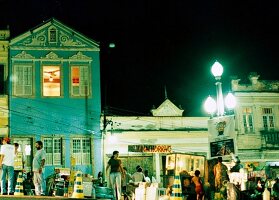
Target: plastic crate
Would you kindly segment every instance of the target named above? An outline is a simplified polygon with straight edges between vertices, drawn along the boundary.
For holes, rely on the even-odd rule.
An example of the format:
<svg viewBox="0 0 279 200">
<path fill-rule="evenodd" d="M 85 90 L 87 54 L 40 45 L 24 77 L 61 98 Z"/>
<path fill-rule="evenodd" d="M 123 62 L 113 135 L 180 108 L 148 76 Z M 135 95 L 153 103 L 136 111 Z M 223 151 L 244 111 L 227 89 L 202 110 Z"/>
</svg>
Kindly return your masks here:
<svg viewBox="0 0 279 200">
<path fill-rule="evenodd" d="M 113 190 L 111 188 L 107 187 L 96 187 L 95 190 L 95 194 L 97 195 L 95 195 L 97 199 L 100 198 L 110 199 L 114 199 Z"/>
</svg>

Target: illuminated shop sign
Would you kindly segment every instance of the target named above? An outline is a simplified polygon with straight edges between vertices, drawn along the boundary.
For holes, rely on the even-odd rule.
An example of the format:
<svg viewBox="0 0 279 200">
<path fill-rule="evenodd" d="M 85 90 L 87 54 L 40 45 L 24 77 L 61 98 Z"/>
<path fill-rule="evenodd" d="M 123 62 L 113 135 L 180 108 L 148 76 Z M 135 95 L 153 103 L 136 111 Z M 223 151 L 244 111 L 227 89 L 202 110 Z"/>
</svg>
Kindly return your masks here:
<svg viewBox="0 0 279 200">
<path fill-rule="evenodd" d="M 171 153 L 171 146 L 169 145 L 128 145 L 128 151 L 131 152 L 136 152 L 153 153 Z"/>
</svg>

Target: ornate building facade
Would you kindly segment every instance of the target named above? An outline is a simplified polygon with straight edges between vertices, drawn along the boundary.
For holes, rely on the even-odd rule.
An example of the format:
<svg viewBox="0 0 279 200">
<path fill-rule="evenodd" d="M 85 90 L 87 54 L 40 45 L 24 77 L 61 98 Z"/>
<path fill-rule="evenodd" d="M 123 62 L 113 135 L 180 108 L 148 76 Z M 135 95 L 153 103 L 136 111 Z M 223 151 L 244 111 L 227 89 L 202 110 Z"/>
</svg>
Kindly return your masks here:
<svg viewBox="0 0 279 200">
<path fill-rule="evenodd" d="M 279 151 L 279 81 L 260 80 L 259 75 L 255 73 L 251 73 L 249 76 L 250 84 L 241 84 L 239 79 L 236 78 L 232 79 L 232 90 L 237 100 L 237 106 L 235 109 L 236 126 L 237 136 L 237 144 L 239 156 L 243 162 L 258 162 L 264 165 L 279 166 L 279 159 L 278 155 Z"/>
<path fill-rule="evenodd" d="M 38 140 L 42 141 L 47 154 L 46 165 L 46 174 L 53 173 L 54 167 L 64 167 L 68 168 L 73 167 L 89 174 L 96 173 L 102 168 L 98 158 L 101 153 L 100 148 L 101 143 L 100 138 L 99 116 L 101 112 L 100 91 L 100 75 L 99 44 L 60 22 L 55 19 L 51 19 L 36 27 L 12 39 L 9 44 L 9 69 L 10 83 L 9 81 L 10 136 L 14 141 L 19 143 L 26 158 L 26 167 L 29 171 L 31 167 L 32 156 L 36 150 L 33 145 Z"/>
</svg>

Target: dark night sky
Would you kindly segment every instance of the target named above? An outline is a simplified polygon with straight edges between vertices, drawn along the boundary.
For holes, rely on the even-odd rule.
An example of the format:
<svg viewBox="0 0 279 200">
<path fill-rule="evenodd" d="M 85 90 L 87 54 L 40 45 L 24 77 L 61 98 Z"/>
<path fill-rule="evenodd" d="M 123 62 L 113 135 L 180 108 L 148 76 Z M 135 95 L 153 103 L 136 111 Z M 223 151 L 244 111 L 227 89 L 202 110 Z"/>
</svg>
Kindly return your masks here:
<svg viewBox="0 0 279 200">
<path fill-rule="evenodd" d="M 108 105 L 110 114 L 123 115 L 149 115 L 153 105 L 158 106 L 164 101 L 164 86 L 166 86 L 169 99 L 177 105 L 181 105 L 185 116 L 205 116 L 202 103 L 208 95 L 216 95 L 214 82 L 214 78 L 209 70 L 216 59 L 224 66 L 224 73 L 222 77 L 224 94 L 229 90 L 230 76 L 237 75 L 243 82 L 247 82 L 247 77 L 250 72 L 258 72 L 263 80 L 279 80 L 278 72 L 279 60 L 278 52 L 279 37 L 279 2 L 253 0 L 241 1 L 208 0 L 178 1 L 173 0 L 163 3 L 158 0 L 124 0 L 90 0 L 86 1 L 60 0 L 1 0 L 0 28 L 10 26 L 12 38 L 38 25 L 45 20 L 54 17 L 63 23 L 97 41 L 101 43 L 102 106 Z M 107 48 L 110 42 L 116 43 L 116 48 L 112 49 Z"/>
</svg>

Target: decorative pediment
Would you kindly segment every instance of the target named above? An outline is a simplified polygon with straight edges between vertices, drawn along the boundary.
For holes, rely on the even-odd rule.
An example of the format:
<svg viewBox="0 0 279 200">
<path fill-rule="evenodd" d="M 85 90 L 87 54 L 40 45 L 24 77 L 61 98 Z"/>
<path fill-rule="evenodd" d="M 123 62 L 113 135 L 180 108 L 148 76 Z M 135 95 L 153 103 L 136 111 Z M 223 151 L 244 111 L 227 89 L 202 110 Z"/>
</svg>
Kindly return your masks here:
<svg viewBox="0 0 279 200">
<path fill-rule="evenodd" d="M 30 54 L 28 54 L 24 51 L 22 51 L 22 52 L 14 56 L 13 58 L 24 59 L 33 59 L 36 57 L 34 57 Z"/>
<path fill-rule="evenodd" d="M 64 58 L 59 58 L 58 55 L 53 52 L 48 53 L 45 57 L 40 57 L 42 58 L 55 60 L 59 59 L 63 59 Z"/>
<path fill-rule="evenodd" d="M 74 34 L 69 34 L 65 32 L 61 31 L 59 31 L 59 40 L 60 46 L 64 46 L 69 47 L 69 46 L 82 47 L 86 47 L 87 45 L 82 42 L 76 38 L 75 39 Z"/>
<path fill-rule="evenodd" d="M 43 48 L 41 47 L 59 48 L 64 47 L 71 48 L 75 47 L 76 48 L 89 48 L 95 50 L 99 50 L 99 44 L 70 28 L 55 19 L 52 19 L 46 22 L 45 22 L 36 28 L 29 31 L 11 40 L 11 47 L 17 46 L 32 47 L 36 47 Z"/>
<path fill-rule="evenodd" d="M 21 42 L 21 45 L 26 46 L 46 46 L 47 39 L 46 32 L 47 31 L 41 31 L 41 32 L 34 34 L 32 34 L 32 35 Z"/>
<path fill-rule="evenodd" d="M 68 58 L 71 60 L 91 60 L 91 58 L 83 54 L 81 53 L 83 52 L 78 52 L 78 53 Z"/>
<path fill-rule="evenodd" d="M 45 30 L 38 33 L 32 33 L 32 35 L 21 41 L 18 45 L 29 46 L 33 46 L 33 47 L 37 46 L 44 47 L 48 46 L 67 47 L 86 47 L 87 45 L 81 41 L 74 37 L 75 36 L 74 34 L 70 34 L 66 32 L 60 30 L 59 32 L 58 30 L 58 37 L 56 42 L 49 42 L 49 35 L 47 31 Z"/>
<path fill-rule="evenodd" d="M 168 99 L 167 99 L 156 109 L 152 109 L 151 112 L 153 116 L 182 116 L 184 110 L 180 109 L 175 105 Z"/>
</svg>

